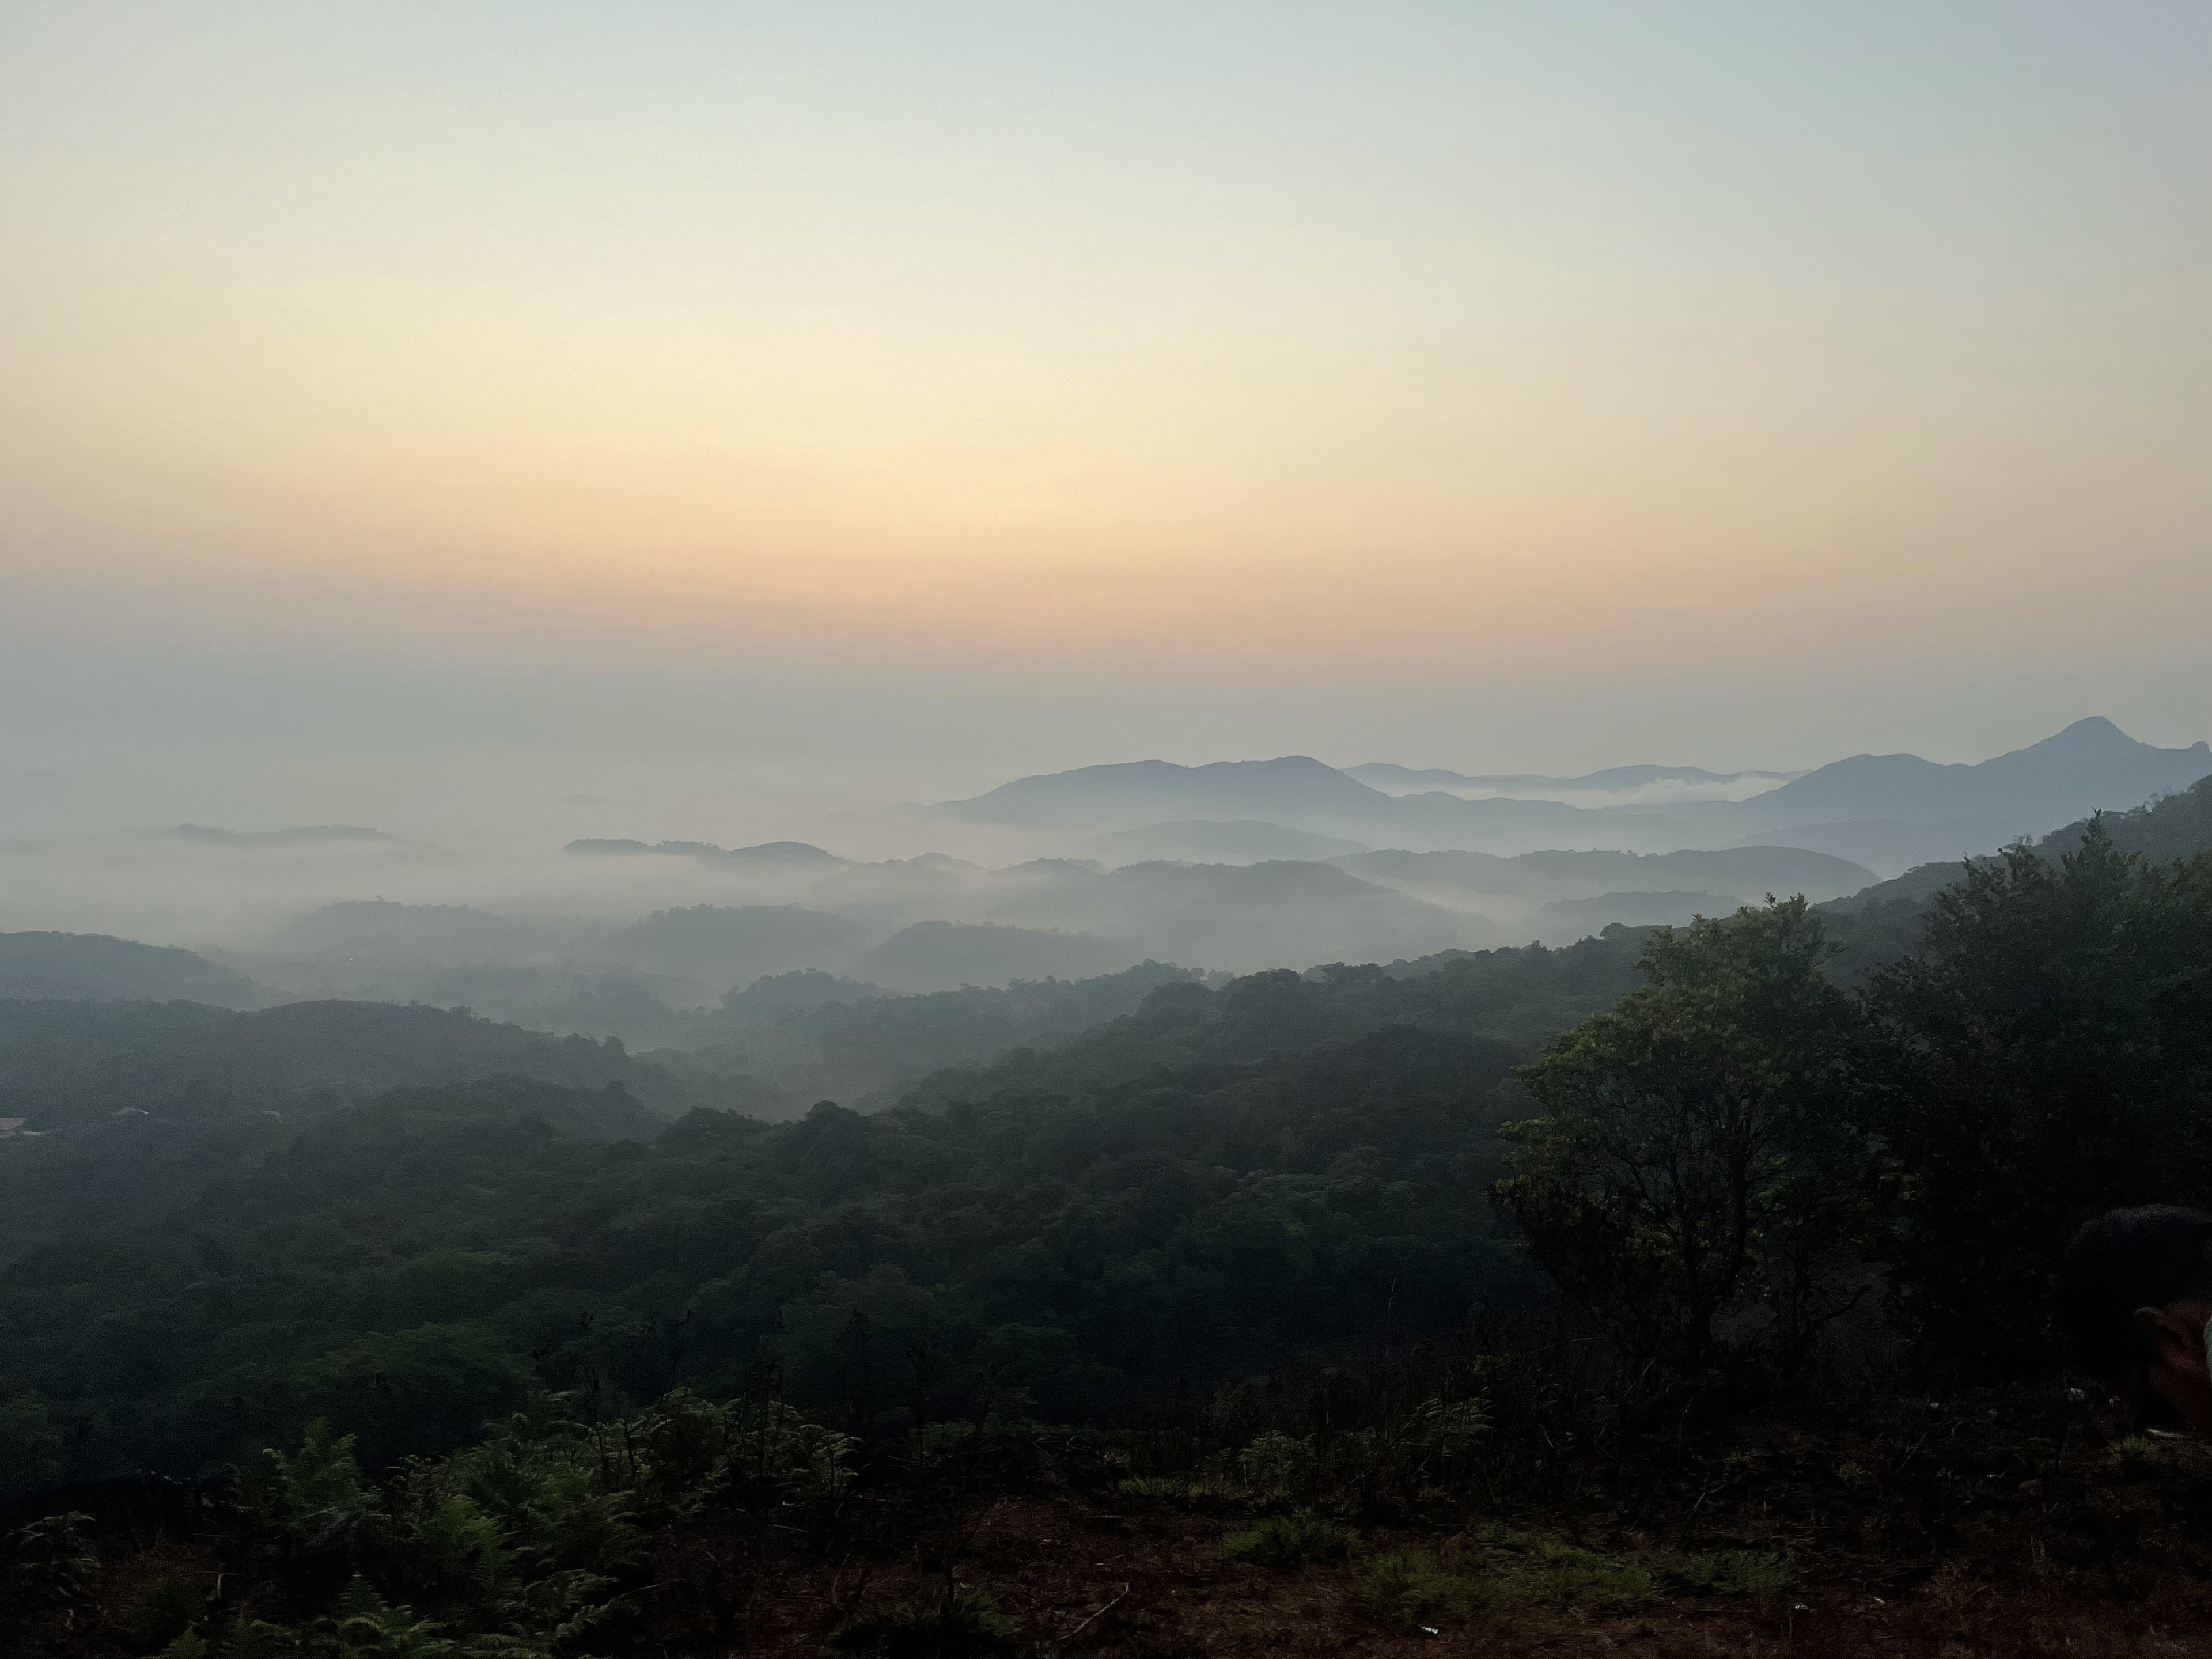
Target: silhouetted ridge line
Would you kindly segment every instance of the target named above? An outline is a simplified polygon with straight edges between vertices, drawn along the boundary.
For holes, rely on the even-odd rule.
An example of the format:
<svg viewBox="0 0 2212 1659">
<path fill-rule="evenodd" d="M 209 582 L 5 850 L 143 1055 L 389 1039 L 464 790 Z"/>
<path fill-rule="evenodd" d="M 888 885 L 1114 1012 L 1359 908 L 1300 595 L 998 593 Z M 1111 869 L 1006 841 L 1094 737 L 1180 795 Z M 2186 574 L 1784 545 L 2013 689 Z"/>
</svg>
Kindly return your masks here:
<svg viewBox="0 0 2212 1659">
<path fill-rule="evenodd" d="M 570 842 L 563 849 L 567 853 L 592 855 L 670 855 L 717 859 L 755 860 L 820 865 L 842 864 L 847 861 L 812 844 L 793 841 L 779 841 L 733 848 L 702 842 L 670 841 L 651 843 L 630 838 L 583 838 Z"/>
</svg>

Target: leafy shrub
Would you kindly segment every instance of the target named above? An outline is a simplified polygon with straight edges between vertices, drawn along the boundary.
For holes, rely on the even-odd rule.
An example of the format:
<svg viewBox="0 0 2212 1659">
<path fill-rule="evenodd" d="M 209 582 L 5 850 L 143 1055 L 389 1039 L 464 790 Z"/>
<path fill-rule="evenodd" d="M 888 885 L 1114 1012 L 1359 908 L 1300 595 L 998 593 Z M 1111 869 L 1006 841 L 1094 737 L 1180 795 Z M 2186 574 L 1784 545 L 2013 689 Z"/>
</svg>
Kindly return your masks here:
<svg viewBox="0 0 2212 1659">
<path fill-rule="evenodd" d="M 1545 1534 L 1491 1525 L 1443 1549 L 1372 1556 L 1359 1565 L 1355 1600 L 1364 1613 L 1381 1622 L 1410 1627 L 1538 1603 L 1616 1614 L 1650 1601 L 1657 1590 L 1654 1574 L 1642 1566 Z"/>
<path fill-rule="evenodd" d="M 98 1565 L 82 1532 L 92 1518 L 80 1512 L 72 1511 L 37 1520 L 0 1538 L 0 1619 L 9 1613 L 39 1613 L 86 1606 L 94 1592 Z"/>
<path fill-rule="evenodd" d="M 1464 1620 L 1488 1604 L 1487 1585 L 1461 1562 L 1449 1560 L 1434 1551 L 1382 1553 L 1366 1558 L 1357 1569 L 1353 1603 L 1365 1615 L 1382 1624 L 1409 1629 Z"/>
<path fill-rule="evenodd" d="M 1503 1564 L 1498 1575 L 1516 1598 L 1606 1612 L 1620 1612 L 1650 1599 L 1655 1592 L 1653 1575 L 1642 1567 L 1546 1534 L 1525 1532 L 1502 1526 L 1481 1528 L 1475 1538 L 1486 1554 Z"/>
<path fill-rule="evenodd" d="M 1409 1439 L 1443 1461 L 1465 1457 L 1491 1436 L 1492 1427 L 1486 1402 L 1479 1398 L 1450 1401 L 1440 1396 L 1425 1401 L 1411 1413 L 1407 1426 Z"/>
<path fill-rule="evenodd" d="M 948 1462 L 971 1446 L 975 1437 L 975 1425 L 963 1419 L 926 1424 L 912 1431 L 910 1437 L 911 1452 L 918 1466 L 933 1467 Z"/>
<path fill-rule="evenodd" d="M 1222 1542 L 1219 1552 L 1224 1558 L 1279 1569 L 1293 1569 L 1310 1560 L 1342 1555 L 1354 1535 L 1346 1528 L 1304 1510 L 1267 1518 L 1254 1527 L 1229 1534 Z"/>
<path fill-rule="evenodd" d="M 945 1659 L 1006 1650 L 1020 1633 L 1018 1622 L 1004 1613 L 988 1595 L 980 1591 L 953 1587 L 949 1591 L 895 1603 L 846 1624 L 832 1636 L 831 1645 L 843 1651 L 878 1655 L 886 1659 Z"/>
<path fill-rule="evenodd" d="M 2146 1435 L 2130 1434 L 2119 1438 L 2106 1449 L 2106 1457 L 2115 1473 L 2124 1477 L 2138 1475 L 2162 1461 L 2160 1445 Z"/>
<path fill-rule="evenodd" d="M 458 1652 L 457 1644 L 439 1635 L 440 1626 L 417 1617 L 410 1607 L 390 1606 L 364 1580 L 355 1578 L 340 1597 L 334 1621 L 338 1653 L 346 1659 L 373 1655 L 384 1659 L 446 1659 Z"/>
<path fill-rule="evenodd" d="M 1316 1470 L 1316 1459 L 1310 1440 L 1296 1438 L 1271 1429 L 1258 1435 L 1236 1459 L 1236 1468 L 1243 1484 L 1253 1496 L 1262 1500 L 1284 1500 L 1310 1487 Z"/>
<path fill-rule="evenodd" d="M 307 1426 L 299 1450 L 289 1454 L 272 1448 L 264 1449 L 259 1467 L 249 1471 L 241 1488 L 241 1502 L 296 1538 L 304 1537 L 343 1517 L 365 1510 L 371 1497 L 355 1457 L 355 1436 L 333 1437 L 329 1422 L 317 1418 Z"/>
<path fill-rule="evenodd" d="M 206 1586 L 196 1577 L 173 1572 L 160 1578 L 126 1616 L 126 1625 L 136 1650 L 148 1653 L 160 1652 L 181 1638 L 200 1620 L 207 1601 Z"/>
<path fill-rule="evenodd" d="M 302 1647 L 298 1635 L 289 1629 L 258 1620 L 241 1619 L 233 1626 L 222 1650 L 223 1659 L 297 1659 Z"/>
<path fill-rule="evenodd" d="M 395 1519 L 395 1536 L 411 1577 L 434 1589 L 466 1588 L 489 1590 L 507 1575 L 511 1553 L 505 1528 L 468 1495 L 453 1489 L 449 1469 L 411 1459 L 388 1499 Z"/>
</svg>

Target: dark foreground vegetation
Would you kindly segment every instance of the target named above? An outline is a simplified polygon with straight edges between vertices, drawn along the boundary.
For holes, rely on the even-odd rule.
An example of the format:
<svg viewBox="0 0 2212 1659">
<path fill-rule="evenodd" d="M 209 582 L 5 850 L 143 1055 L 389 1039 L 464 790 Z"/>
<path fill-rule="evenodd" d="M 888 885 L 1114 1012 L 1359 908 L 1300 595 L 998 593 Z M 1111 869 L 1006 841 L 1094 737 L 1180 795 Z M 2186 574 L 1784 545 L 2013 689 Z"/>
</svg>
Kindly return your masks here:
<svg viewBox="0 0 2212 1659">
<path fill-rule="evenodd" d="M 26 1655 L 541 1656 L 734 1653 L 1240 1655 L 1433 1650 L 1529 1653 L 2105 1656 L 2203 1653 L 2212 1568 L 2203 1497 L 2212 1463 L 2195 1442 L 2132 1437 L 2109 1401 L 2051 1381 L 1925 1397 L 1871 1385 L 1758 1411 L 1674 1390 L 1648 1399 L 1589 1342 L 1531 1328 L 1340 1370 L 1294 1370 L 1101 1431 L 1050 1430 L 975 1395 L 960 1416 L 930 1402 L 901 1430 L 854 1437 L 781 1403 L 768 1376 L 721 1403 L 680 1391 L 617 1419 L 593 1419 L 575 1394 L 532 1396 L 464 1452 L 365 1471 L 351 1443 L 319 1426 L 212 1486 L 86 1485 L 7 1537 L 0 1641 Z"/>
<path fill-rule="evenodd" d="M 1680 930 L 1461 959 L 1416 975 L 1352 968 L 1156 988 L 1138 1012 L 1056 1046 L 937 1076 L 870 1117 L 824 1104 L 794 1125 L 696 1109 L 647 1138 L 624 1087 L 485 1079 L 334 1109 L 148 1228 L 41 1244 L 0 1273 L 0 1449 L 15 1494 L 4 1567 L 16 1650 L 178 1656 L 1099 1651 L 1170 1655 L 1463 1642 L 1501 1651 L 2098 1654 L 2207 1651 L 2212 1625 L 2212 1472 L 2195 1441 L 2132 1436 L 2107 1397 L 2065 1379 L 2049 1330 L 2056 1254 L 2080 1220 L 2116 1203 L 2203 1198 L 2212 1181 L 2212 860 L 2147 861 L 2093 826 L 2055 860 L 2015 848 L 1934 896 L 1909 954 L 1843 975 L 1823 917 L 1793 900 Z"/>
</svg>

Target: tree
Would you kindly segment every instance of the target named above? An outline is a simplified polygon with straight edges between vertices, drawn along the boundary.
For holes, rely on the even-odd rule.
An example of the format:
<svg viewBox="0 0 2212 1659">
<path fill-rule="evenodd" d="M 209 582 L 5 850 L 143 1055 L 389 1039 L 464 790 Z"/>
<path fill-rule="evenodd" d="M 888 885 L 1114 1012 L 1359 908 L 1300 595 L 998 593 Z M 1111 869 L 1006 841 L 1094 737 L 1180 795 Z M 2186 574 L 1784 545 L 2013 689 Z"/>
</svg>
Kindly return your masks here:
<svg viewBox="0 0 2212 1659">
<path fill-rule="evenodd" d="M 0 1401 L 0 1490 L 57 1480 L 65 1473 L 65 1440 L 45 1401 L 34 1392 L 26 1392 Z"/>
<path fill-rule="evenodd" d="M 2092 822 L 2075 850 L 2052 862 L 2022 847 L 1968 866 L 1964 881 L 1934 899 L 1922 948 L 1873 980 L 1869 998 L 1895 1057 L 1891 1073 L 1869 1100 L 1868 1122 L 1882 1137 L 1897 1172 L 1899 1208 L 1885 1255 L 1894 1263 L 1893 1308 L 1926 1359 L 1966 1376 L 2002 1375 L 2047 1351 L 2049 1310 L 2058 1254 L 2081 1222 L 2114 1206 L 2157 1201 L 2204 1202 L 2212 1157 L 2212 854 L 2163 866 L 2118 850 L 2101 823 Z"/>
<path fill-rule="evenodd" d="M 1871 1157 L 1846 1108 L 1863 1065 L 1864 1023 L 1853 1000 L 1821 971 L 1834 948 L 1801 896 L 1652 935 L 1640 960 L 1650 982 L 1553 1042 L 1519 1078 L 1545 1116 L 1508 1126 L 1514 1173 L 1493 1188 L 1493 1200 L 1518 1224 L 1529 1251 L 1566 1291 L 1614 1328 L 1632 1353 L 1694 1370 L 1758 1349 L 1784 1373 L 1800 1364 L 1824 1324 L 1857 1299 L 1849 1248 L 1865 1224 Z"/>
<path fill-rule="evenodd" d="M 363 1459 L 371 1468 L 380 1468 L 412 1449 L 441 1449 L 469 1443 L 486 1420 L 513 1405 L 523 1395 L 522 1372 L 489 1327 L 475 1324 L 427 1325 L 396 1333 L 368 1333 L 294 1367 L 285 1391 L 298 1409 L 343 1424 L 361 1435 Z"/>
</svg>

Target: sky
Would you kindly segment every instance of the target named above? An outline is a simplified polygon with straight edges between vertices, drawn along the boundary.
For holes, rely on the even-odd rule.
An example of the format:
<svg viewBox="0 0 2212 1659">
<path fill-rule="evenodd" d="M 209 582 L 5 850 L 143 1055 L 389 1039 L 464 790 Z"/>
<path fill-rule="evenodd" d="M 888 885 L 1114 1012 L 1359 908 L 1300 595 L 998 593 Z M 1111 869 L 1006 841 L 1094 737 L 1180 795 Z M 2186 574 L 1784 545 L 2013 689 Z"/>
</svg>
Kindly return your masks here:
<svg viewBox="0 0 2212 1659">
<path fill-rule="evenodd" d="M 1012 775 L 1102 761 L 1279 755 L 1561 773 L 1641 761 L 1792 768 L 1869 749 L 1977 760 L 2095 712 L 2168 745 L 2212 732 L 2212 10 L 2199 3 L 1440 4 L 139 4 L 0 3 L 0 787 L 92 787 L 174 819 L 253 787 L 268 812 L 334 813 L 392 787 L 640 789 L 673 800 L 825 789 L 854 803 L 969 793 Z"/>
</svg>

